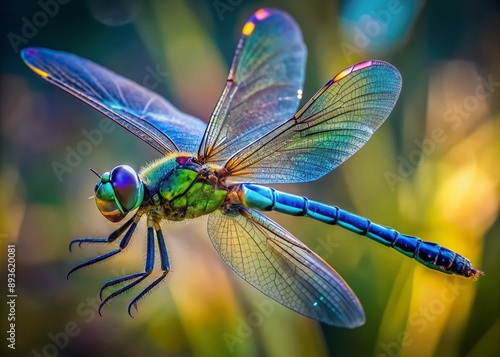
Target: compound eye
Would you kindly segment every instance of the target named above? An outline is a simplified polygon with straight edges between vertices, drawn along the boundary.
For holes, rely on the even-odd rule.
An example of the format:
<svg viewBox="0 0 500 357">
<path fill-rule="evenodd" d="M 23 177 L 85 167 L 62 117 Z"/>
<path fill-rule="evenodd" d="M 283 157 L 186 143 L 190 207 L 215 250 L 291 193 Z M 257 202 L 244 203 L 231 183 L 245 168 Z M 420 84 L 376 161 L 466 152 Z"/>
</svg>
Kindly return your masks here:
<svg viewBox="0 0 500 357">
<path fill-rule="evenodd" d="M 123 212 L 118 205 L 115 198 L 115 194 L 112 186 L 110 182 L 103 183 L 100 181 L 96 184 L 95 191 L 95 199 L 98 209 L 103 216 L 112 222 L 118 222 L 122 220 L 127 214 L 127 212 Z"/>
<path fill-rule="evenodd" d="M 96 195 L 96 204 L 99 210 L 104 217 L 110 221 L 114 223 L 121 221 L 127 214 L 128 213 L 122 213 L 119 208 L 115 201 L 106 201 L 99 199 Z"/>
<path fill-rule="evenodd" d="M 119 203 L 122 207 L 124 211 L 130 211 L 138 207 L 142 202 L 144 191 L 143 184 L 136 172 L 130 167 L 126 165 L 122 165 L 114 168 L 110 173 L 110 181 L 113 186 L 114 192 Z"/>
</svg>

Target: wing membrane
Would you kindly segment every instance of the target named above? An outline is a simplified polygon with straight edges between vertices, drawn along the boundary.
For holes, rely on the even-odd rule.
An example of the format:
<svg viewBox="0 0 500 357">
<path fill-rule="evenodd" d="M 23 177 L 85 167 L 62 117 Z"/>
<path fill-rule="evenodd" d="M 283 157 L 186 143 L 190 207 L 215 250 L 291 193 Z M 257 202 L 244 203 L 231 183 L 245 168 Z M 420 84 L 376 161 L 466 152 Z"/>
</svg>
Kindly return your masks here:
<svg viewBox="0 0 500 357">
<path fill-rule="evenodd" d="M 281 227 L 256 211 L 239 206 L 232 212 L 224 213 L 217 211 L 209 216 L 208 231 L 211 240 L 221 257 L 237 274 L 266 295 L 285 306 L 306 316 L 331 325 L 353 328 L 363 324 L 365 320 L 363 309 L 355 295 L 339 275 L 319 257 L 302 243 Z"/>
<path fill-rule="evenodd" d="M 205 130 L 206 124 L 200 120 L 179 111 L 165 99 L 143 87 L 92 62 L 71 54 L 39 48 L 29 48 L 22 51 L 22 56 L 27 65 L 49 82 L 65 90 L 110 118 L 125 128 L 163 154 L 181 150 L 195 153 Z"/>
<path fill-rule="evenodd" d="M 301 31 L 293 19 L 283 12 L 272 9 L 259 9 L 245 24 L 233 61 L 225 88 L 211 118 L 206 132 L 199 150 L 199 156 L 208 162 L 224 163 L 234 153 L 286 120 L 295 113 L 299 103 L 299 94 L 303 84 L 306 49 L 302 39 Z"/>
<path fill-rule="evenodd" d="M 316 180 L 335 168 L 361 148 L 369 139 L 374 132 L 385 120 L 393 109 L 401 89 L 401 75 L 391 64 L 379 61 L 366 61 L 346 69 L 332 79 L 301 109 L 290 119 L 278 127 L 246 146 L 229 159 L 225 165 L 229 173 L 229 180 L 236 183 L 251 182 L 261 184 L 303 182 Z"/>
</svg>

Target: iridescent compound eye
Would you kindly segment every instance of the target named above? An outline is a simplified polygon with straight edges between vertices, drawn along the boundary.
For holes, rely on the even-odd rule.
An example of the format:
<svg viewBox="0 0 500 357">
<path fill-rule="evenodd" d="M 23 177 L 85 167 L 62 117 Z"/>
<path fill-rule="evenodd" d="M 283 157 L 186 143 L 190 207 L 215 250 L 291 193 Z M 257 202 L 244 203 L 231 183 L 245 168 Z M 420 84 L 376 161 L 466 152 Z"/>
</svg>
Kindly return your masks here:
<svg viewBox="0 0 500 357">
<path fill-rule="evenodd" d="M 120 207 L 116 200 L 116 196 L 111 183 L 109 181 L 105 182 L 102 178 L 96 185 L 95 190 L 95 198 L 96 204 L 98 208 L 102 215 L 112 222 L 117 222 L 121 220 L 126 216 L 127 212 L 123 212 Z M 108 176 L 109 178 L 109 173 L 104 173 L 102 177 Z"/>
<path fill-rule="evenodd" d="M 117 222 L 123 219 L 129 211 L 133 210 L 139 206 L 142 202 L 144 194 L 144 189 L 143 184 L 136 172 L 130 166 L 122 165 L 114 168 L 111 172 L 106 172 L 102 175 L 100 180 L 95 187 L 95 196 L 96 204 L 99 210 L 106 218 L 112 222 Z"/>
<path fill-rule="evenodd" d="M 118 201 L 121 205 L 124 211 L 130 211 L 138 207 L 142 201 L 144 193 L 143 185 L 137 173 L 130 167 L 126 165 L 122 165 L 114 168 L 110 174 L 110 181 L 113 186 L 116 197 Z"/>
</svg>

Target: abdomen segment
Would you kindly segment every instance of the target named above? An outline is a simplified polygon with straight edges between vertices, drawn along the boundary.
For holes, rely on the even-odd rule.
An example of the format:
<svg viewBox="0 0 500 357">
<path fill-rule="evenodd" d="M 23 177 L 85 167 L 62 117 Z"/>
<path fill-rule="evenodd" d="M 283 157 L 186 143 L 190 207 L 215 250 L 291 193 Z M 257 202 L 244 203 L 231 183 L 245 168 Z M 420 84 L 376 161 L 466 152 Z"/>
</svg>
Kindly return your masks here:
<svg viewBox="0 0 500 357">
<path fill-rule="evenodd" d="M 484 274 L 470 265 L 470 261 L 463 256 L 433 242 L 426 242 L 417 237 L 402 234 L 392 228 L 373 223 L 368 219 L 343 210 L 336 206 L 330 206 L 307 198 L 278 191 L 272 188 L 249 184 L 241 184 L 238 193 L 241 202 L 244 206 L 264 211 L 275 211 L 296 216 L 306 216 L 330 225 L 337 225 L 358 234 L 366 236 L 384 245 L 391 247 L 409 257 L 413 258 L 427 267 L 447 273 L 476 278 Z"/>
</svg>

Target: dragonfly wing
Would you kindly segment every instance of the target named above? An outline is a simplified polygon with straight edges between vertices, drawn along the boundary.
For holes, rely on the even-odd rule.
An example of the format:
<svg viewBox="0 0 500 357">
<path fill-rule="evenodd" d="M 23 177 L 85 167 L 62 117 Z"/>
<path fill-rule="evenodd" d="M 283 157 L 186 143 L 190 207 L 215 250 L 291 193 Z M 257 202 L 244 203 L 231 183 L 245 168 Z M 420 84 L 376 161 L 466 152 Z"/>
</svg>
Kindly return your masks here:
<svg viewBox="0 0 500 357">
<path fill-rule="evenodd" d="M 400 73 L 390 64 L 380 61 L 371 60 L 357 64 L 341 72 L 328 82 L 290 119 L 275 129 L 269 132 L 239 151 L 226 162 L 225 167 L 229 173 L 229 180 L 236 183 L 252 182 L 261 184 L 303 182 L 316 180 L 332 170 L 346 160 L 363 146 L 389 115 L 395 105 L 401 89 L 402 82 Z"/>
<path fill-rule="evenodd" d="M 179 111 L 170 103 L 160 96 L 143 87 L 90 61 L 68 53 L 39 48 L 27 48 L 22 51 L 22 58 L 31 69 L 48 81 L 73 95 L 110 118 L 125 128 L 163 154 L 181 150 L 195 153 L 207 125 L 200 120 Z"/>
<path fill-rule="evenodd" d="M 216 211 L 209 216 L 208 225 L 208 232 L 213 244 L 224 261 L 240 276 L 263 293 L 283 305 L 310 318 L 335 326 L 352 328 L 362 325 L 365 320 L 363 309 L 358 299 L 344 281 L 329 265 L 297 239 L 284 229 L 271 220 L 256 211 L 235 205 L 229 212 Z"/>
<path fill-rule="evenodd" d="M 297 111 L 303 84 L 306 50 L 300 29 L 291 17 L 285 13 L 274 9 L 259 9 L 245 24 L 236 51 L 225 88 L 211 118 L 199 150 L 199 155 L 204 161 L 223 164 L 234 153 L 286 120 Z"/>
</svg>

